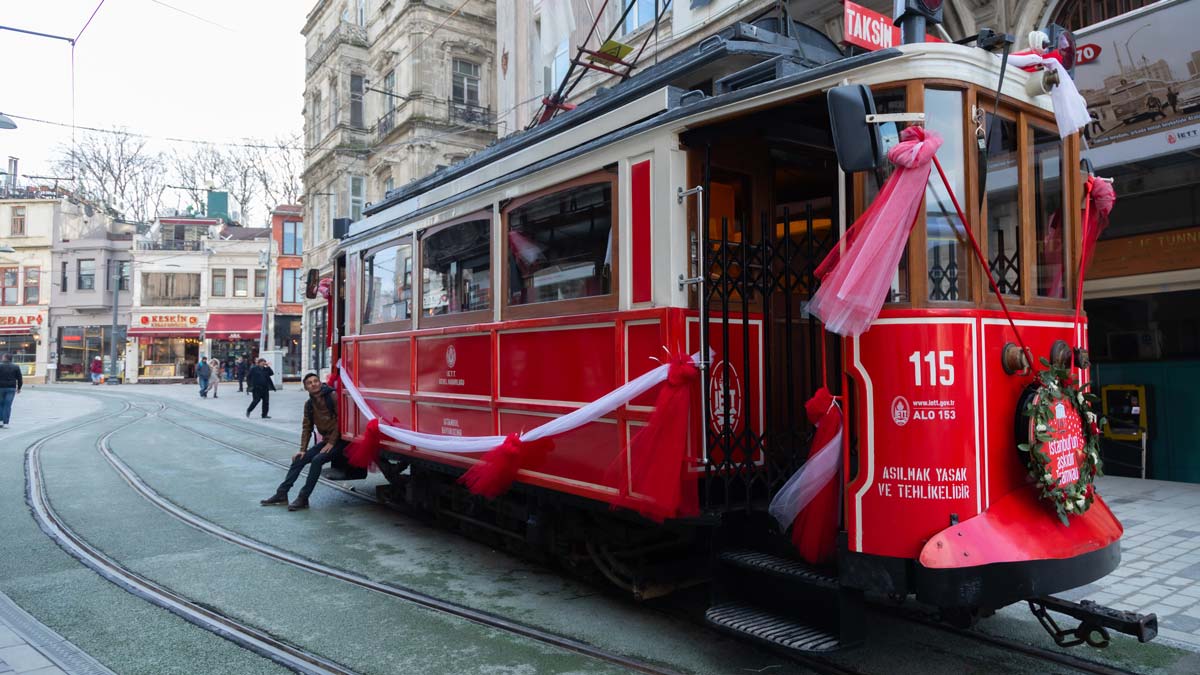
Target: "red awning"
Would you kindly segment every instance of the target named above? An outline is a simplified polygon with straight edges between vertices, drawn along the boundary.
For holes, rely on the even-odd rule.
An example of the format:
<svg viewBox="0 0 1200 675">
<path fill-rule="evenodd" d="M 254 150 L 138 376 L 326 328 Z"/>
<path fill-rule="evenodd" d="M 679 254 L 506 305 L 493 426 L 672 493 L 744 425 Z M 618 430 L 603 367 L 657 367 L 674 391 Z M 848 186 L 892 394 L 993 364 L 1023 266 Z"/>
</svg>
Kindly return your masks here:
<svg viewBox="0 0 1200 675">
<path fill-rule="evenodd" d="M 262 325 L 262 318 L 260 314 L 218 314 L 214 313 L 209 315 L 205 333 L 206 337 L 212 339 L 259 339 Z"/>
<path fill-rule="evenodd" d="M 186 337 L 199 338 L 201 330 L 199 327 L 195 328 L 162 328 L 130 327 L 126 334 L 131 337 Z"/>
<path fill-rule="evenodd" d="M 0 328 L 0 335 L 27 335 L 31 334 L 31 326 L 29 325 L 24 326 L 4 327 Z"/>
</svg>

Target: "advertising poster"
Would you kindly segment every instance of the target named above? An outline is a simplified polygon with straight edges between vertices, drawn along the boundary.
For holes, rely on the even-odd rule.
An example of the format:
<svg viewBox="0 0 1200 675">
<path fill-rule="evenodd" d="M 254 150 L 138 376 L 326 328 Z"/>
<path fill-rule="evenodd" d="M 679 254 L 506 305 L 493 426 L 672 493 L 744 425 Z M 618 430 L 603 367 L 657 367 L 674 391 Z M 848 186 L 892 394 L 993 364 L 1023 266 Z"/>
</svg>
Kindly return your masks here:
<svg viewBox="0 0 1200 675">
<path fill-rule="evenodd" d="M 1200 44 L 1194 37 L 1195 26 L 1200 24 L 1200 0 L 1184 0 L 1179 2 L 1165 3 L 1081 31 L 1076 35 L 1080 60 L 1075 73 L 1076 84 L 1087 102 L 1093 121 L 1083 130 L 1091 151 L 1087 154 L 1098 168 L 1120 163 L 1131 157 L 1149 158 L 1200 146 Z"/>
</svg>

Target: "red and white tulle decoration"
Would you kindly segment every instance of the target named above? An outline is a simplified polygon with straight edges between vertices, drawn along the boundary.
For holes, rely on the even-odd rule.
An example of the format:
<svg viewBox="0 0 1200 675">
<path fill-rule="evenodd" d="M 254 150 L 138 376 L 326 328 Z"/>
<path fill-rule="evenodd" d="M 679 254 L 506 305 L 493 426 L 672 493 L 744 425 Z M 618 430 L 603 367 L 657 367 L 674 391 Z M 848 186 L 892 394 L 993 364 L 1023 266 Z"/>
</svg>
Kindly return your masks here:
<svg viewBox="0 0 1200 675">
<path fill-rule="evenodd" d="M 381 436 L 385 436 L 407 445 L 429 451 L 458 454 L 487 453 L 460 479 L 472 493 L 493 498 L 505 492 L 516 478 L 519 470 L 535 468 L 553 448 L 551 438 L 576 429 L 599 419 L 665 382 L 667 386 L 659 396 L 660 403 L 666 401 L 662 415 L 656 410 L 647 426 L 635 438 L 633 447 L 647 445 L 637 440 L 644 436 L 653 444 L 669 437 L 675 445 L 655 446 L 642 453 L 635 451 L 632 481 L 636 491 L 642 491 L 648 499 L 634 499 L 622 504 L 656 519 L 692 514 L 696 512 L 682 495 L 683 457 L 691 389 L 686 383 L 692 382 L 698 355 L 676 357 L 582 407 L 526 432 L 504 436 L 445 436 L 406 429 L 382 422 L 368 404 L 349 374 L 338 365 L 341 389 L 349 395 L 362 415 L 368 420 L 366 433 L 347 452 L 348 462 L 363 469 L 378 460 Z M 649 457 L 644 463 L 635 459 L 642 455 Z M 682 419 L 684 427 L 676 428 Z"/>
<path fill-rule="evenodd" d="M 1116 196 L 1115 191 L 1111 183 L 1100 178 L 1088 177 L 1088 203 L 1085 209 L 1085 220 L 1083 226 L 1081 266 L 1080 264 L 1081 277 L 1086 271 L 1092 257 L 1099 236 L 1108 225 L 1109 215 L 1115 206 Z"/>
<path fill-rule="evenodd" d="M 888 152 L 889 159 L 897 168 L 870 206 L 846 233 L 844 254 L 840 245 L 834 248 L 815 271 L 822 284 L 809 305 L 809 311 L 822 319 L 828 330 L 844 336 L 857 336 L 867 330 L 882 308 L 917 214 L 931 169 L 931 159 L 943 142 L 939 134 L 914 125 L 901 131 L 901 141 Z"/>
<path fill-rule="evenodd" d="M 1092 121 L 1088 112 L 1086 100 L 1080 95 L 1073 80 L 1061 61 L 1061 57 L 1055 52 L 1040 54 L 1029 52 L 1020 52 L 1009 56 L 1009 62 L 1016 67 L 1029 70 L 1038 66 L 1055 71 L 1060 82 L 1049 91 L 1060 136 L 1064 139 L 1084 127 Z"/>
<path fill-rule="evenodd" d="M 816 565 L 826 565 L 833 562 L 836 551 L 836 539 L 840 485 L 836 479 L 841 465 L 843 439 L 841 410 L 828 390 L 822 386 L 805 405 L 808 418 L 816 427 L 808 460 L 784 485 L 769 504 L 769 511 L 784 532 L 791 526 L 793 543 L 804 560 Z"/>
</svg>

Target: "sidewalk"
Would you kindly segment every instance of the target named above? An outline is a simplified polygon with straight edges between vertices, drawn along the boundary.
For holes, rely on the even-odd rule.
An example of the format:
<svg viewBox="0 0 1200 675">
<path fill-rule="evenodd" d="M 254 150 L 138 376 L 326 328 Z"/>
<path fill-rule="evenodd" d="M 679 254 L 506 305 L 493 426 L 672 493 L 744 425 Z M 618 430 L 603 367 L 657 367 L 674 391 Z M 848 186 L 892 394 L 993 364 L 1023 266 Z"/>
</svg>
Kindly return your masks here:
<svg viewBox="0 0 1200 675">
<path fill-rule="evenodd" d="M 1159 615 L 1159 636 L 1194 651 L 1200 651 L 1200 484 L 1170 482 L 1120 477 L 1101 477 L 1096 486 L 1125 528 L 1122 544 L 1122 561 L 1117 570 L 1096 582 L 1061 595 L 1073 600 L 1087 599 L 1115 608 Z"/>
<path fill-rule="evenodd" d="M 145 397 L 170 400 L 206 410 L 210 413 L 245 420 L 245 412 L 252 399 L 245 393 L 239 393 L 237 383 L 222 382 L 219 386 L 216 399 L 210 390 L 208 398 L 200 398 L 198 385 L 188 384 L 125 384 L 116 386 L 83 384 L 44 385 L 47 389 L 82 393 L 86 395 L 93 390 L 100 394 L 107 392 L 117 392 Z M 303 406 L 308 397 L 299 382 L 285 382 L 279 389 L 270 393 L 270 420 L 261 419 L 261 403 L 253 412 L 248 421 L 257 425 L 261 425 L 283 437 L 294 436 L 298 445 L 303 415 Z"/>
<path fill-rule="evenodd" d="M 0 675 L 115 675 L 111 671 L 21 609 L 4 594 L 0 592 Z"/>
</svg>

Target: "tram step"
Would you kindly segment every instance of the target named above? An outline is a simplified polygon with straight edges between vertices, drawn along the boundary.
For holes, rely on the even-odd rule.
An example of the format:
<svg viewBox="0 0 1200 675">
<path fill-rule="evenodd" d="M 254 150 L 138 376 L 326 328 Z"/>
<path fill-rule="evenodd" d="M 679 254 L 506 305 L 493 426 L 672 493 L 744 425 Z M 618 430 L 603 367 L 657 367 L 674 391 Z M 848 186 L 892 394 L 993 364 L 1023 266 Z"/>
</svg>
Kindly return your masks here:
<svg viewBox="0 0 1200 675">
<path fill-rule="evenodd" d="M 828 630 L 803 623 L 793 618 L 782 616 L 748 604 L 737 602 L 728 602 L 710 607 L 705 614 L 706 621 L 716 628 L 741 637 L 748 638 L 774 648 L 802 652 L 828 652 L 842 647 L 839 637 Z"/>
<path fill-rule="evenodd" d="M 736 549 L 722 552 L 717 558 L 723 564 L 740 568 L 751 572 L 767 574 L 835 591 L 838 586 L 838 579 L 825 572 L 816 569 L 803 562 L 777 556 L 770 553 L 749 549 Z"/>
</svg>

